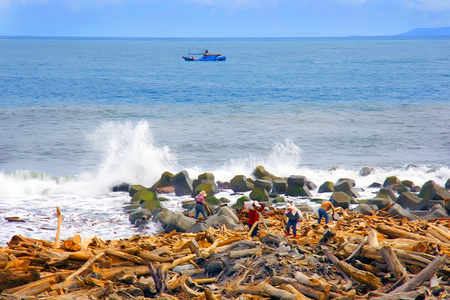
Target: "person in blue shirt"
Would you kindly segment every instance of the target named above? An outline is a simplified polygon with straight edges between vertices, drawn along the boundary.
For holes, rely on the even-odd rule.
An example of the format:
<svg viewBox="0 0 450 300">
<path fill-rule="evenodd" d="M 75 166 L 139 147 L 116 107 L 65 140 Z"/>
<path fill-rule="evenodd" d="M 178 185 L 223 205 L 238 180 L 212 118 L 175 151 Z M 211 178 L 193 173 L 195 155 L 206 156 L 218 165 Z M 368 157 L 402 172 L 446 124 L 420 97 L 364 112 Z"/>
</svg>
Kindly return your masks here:
<svg viewBox="0 0 450 300">
<path fill-rule="evenodd" d="M 293 229 L 293 236 L 295 239 L 296 235 L 296 230 L 297 224 L 299 220 L 303 219 L 303 217 L 301 211 L 290 203 L 286 204 L 286 209 L 285 213 L 288 218 L 288 221 L 286 229 L 286 236 L 289 236 L 290 232 L 290 227 L 294 228 Z"/>
</svg>

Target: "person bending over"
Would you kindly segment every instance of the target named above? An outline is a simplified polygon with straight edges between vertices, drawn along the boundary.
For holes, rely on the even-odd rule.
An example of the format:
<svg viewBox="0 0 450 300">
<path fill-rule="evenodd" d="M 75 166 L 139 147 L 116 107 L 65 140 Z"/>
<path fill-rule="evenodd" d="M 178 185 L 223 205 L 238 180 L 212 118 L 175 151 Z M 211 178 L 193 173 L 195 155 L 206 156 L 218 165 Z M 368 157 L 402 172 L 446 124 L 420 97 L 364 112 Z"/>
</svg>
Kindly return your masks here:
<svg viewBox="0 0 450 300">
<path fill-rule="evenodd" d="M 263 204 L 256 201 L 253 201 L 252 205 L 249 208 L 249 216 L 248 223 L 250 230 L 252 229 L 253 225 L 259 221 L 259 217 L 258 213 L 262 212 L 263 211 L 265 207 Z M 255 227 L 251 233 L 250 232 L 251 237 L 253 237 L 257 236 L 258 232 L 258 224 L 256 224 Z"/>
<path fill-rule="evenodd" d="M 323 217 L 325 219 L 325 223 L 326 225 L 329 221 L 327 210 L 328 212 L 331 208 L 333 213 L 332 216 L 334 221 L 334 219 L 335 209 L 331 201 L 324 201 L 320 207 L 318 211 L 319 215 L 318 224 L 320 224 Z"/>
</svg>

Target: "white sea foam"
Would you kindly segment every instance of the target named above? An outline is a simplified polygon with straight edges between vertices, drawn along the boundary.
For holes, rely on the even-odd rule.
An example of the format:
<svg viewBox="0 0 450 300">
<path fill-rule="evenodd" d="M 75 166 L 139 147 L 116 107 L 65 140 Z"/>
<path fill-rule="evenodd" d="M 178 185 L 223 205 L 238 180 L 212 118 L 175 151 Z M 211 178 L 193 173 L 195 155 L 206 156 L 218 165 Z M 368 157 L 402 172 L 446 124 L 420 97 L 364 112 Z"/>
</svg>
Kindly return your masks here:
<svg viewBox="0 0 450 300">
<path fill-rule="evenodd" d="M 137 229 L 132 227 L 122 207 L 130 198 L 127 193 L 112 193 L 111 188 L 114 184 L 125 182 L 133 184 L 141 184 L 148 187 L 158 180 L 164 171 L 175 173 L 185 169 L 193 180 L 204 171 L 214 173 L 216 181 L 229 181 L 236 175 L 241 174 L 252 178 L 252 172 L 257 165 L 263 165 L 268 172 L 278 176 L 303 175 L 318 186 L 327 181 L 336 182 L 341 178 L 353 178 L 363 198 L 371 198 L 376 190 L 367 187 L 374 182 L 383 183 L 387 176 L 396 176 L 401 180 L 410 180 L 420 186 L 429 180 L 433 180 L 442 187 L 450 176 L 450 170 L 446 167 L 431 170 L 425 166 L 412 167 L 399 169 L 375 169 L 367 176 L 359 175 L 360 169 L 336 168 L 332 170 L 313 169 L 302 166 L 301 148 L 288 138 L 267 151 L 266 156 L 256 157 L 251 155 L 238 159 L 233 159 L 221 166 L 211 166 L 204 168 L 178 165 L 176 156 L 168 146 L 157 147 L 152 135 L 150 124 L 145 121 L 138 122 L 108 122 L 103 124 L 94 132 L 88 136 L 93 146 L 102 157 L 102 162 L 97 168 L 97 172 L 85 172 L 73 177 L 63 176 L 57 177 L 47 173 L 18 170 L 14 172 L 0 172 L 0 225 L 3 229 L 0 235 L 0 244 L 4 244 L 15 234 L 50 240 L 54 238 L 56 227 L 55 206 L 60 207 L 65 219 L 63 223 L 62 238 L 76 234 L 80 234 L 85 238 L 94 234 L 106 239 L 127 237 L 137 233 Z M 180 202 L 191 196 L 176 197 L 173 193 L 166 196 L 171 200 L 162 204 L 172 210 L 181 210 Z M 221 191 L 219 196 L 228 197 L 233 204 L 239 196 L 233 195 L 231 190 Z M 17 216 L 27 222 L 24 223 L 10 223 L 3 218 Z M 153 234 L 162 228 L 158 225 L 153 223 L 145 233 Z M 315 208 L 317 204 L 310 203 L 306 199 L 289 197 L 297 203 L 309 203 Z M 320 194 L 313 190 L 313 197 L 328 199 L 330 193 Z"/>
</svg>

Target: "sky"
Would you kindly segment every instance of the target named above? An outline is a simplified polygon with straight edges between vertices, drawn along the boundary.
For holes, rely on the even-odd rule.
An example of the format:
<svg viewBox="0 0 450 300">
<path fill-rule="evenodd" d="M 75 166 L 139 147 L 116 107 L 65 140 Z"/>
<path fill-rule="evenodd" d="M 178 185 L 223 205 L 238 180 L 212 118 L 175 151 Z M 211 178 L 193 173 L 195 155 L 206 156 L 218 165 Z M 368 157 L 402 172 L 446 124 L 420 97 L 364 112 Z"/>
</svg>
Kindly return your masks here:
<svg viewBox="0 0 450 300">
<path fill-rule="evenodd" d="M 351 35 L 373 36 L 382 35 L 393 35 L 409 31 L 414 28 L 434 28 L 450 26 L 450 0 L 0 0 L 0 36 L 67 36 L 90 37 L 343 37 Z"/>
</svg>

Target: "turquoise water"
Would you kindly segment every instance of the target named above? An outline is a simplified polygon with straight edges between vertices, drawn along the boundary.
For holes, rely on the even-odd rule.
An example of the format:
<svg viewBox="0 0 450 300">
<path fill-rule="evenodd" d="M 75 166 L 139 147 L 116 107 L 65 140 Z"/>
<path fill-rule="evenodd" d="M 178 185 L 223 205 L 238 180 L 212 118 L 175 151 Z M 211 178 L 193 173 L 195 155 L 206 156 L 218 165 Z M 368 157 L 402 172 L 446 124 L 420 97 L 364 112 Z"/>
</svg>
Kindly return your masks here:
<svg viewBox="0 0 450 300">
<path fill-rule="evenodd" d="M 120 224 L 117 234 L 128 234 L 129 225 L 119 206 L 128 196 L 108 193 L 110 186 L 121 181 L 151 186 L 166 169 L 174 173 L 186 169 L 193 178 L 204 171 L 213 172 L 217 180 L 228 181 L 236 174 L 250 175 L 255 165 L 262 164 L 271 172 L 281 176 L 305 175 L 318 185 L 327 180 L 334 181 L 341 177 L 353 177 L 362 189 L 374 181 L 381 181 L 388 175 L 402 176 L 419 184 L 432 179 L 442 185 L 450 176 L 450 100 L 450 38 L 242 39 L 143 39 L 139 40 L 27 39 L 0 39 L 0 212 L 0 216 L 36 214 L 44 219 L 53 214 L 44 208 L 62 203 L 74 216 L 73 220 L 90 219 L 94 207 L 87 204 L 105 200 L 115 203 L 113 211 L 99 211 L 103 223 L 113 216 Z M 182 58 L 189 50 L 219 52 L 228 57 L 226 62 L 186 62 Z M 358 170 L 366 166 L 376 168 L 377 174 L 362 178 Z M 37 234 L 38 230 L 32 227 L 31 234 Z M 418 168 L 405 168 L 412 163 Z M 327 171 L 338 166 L 338 171 Z"/>
</svg>

